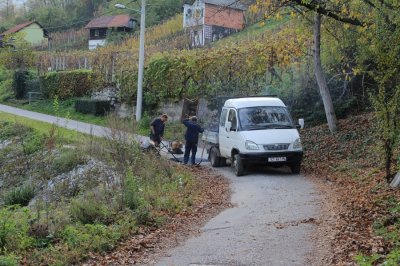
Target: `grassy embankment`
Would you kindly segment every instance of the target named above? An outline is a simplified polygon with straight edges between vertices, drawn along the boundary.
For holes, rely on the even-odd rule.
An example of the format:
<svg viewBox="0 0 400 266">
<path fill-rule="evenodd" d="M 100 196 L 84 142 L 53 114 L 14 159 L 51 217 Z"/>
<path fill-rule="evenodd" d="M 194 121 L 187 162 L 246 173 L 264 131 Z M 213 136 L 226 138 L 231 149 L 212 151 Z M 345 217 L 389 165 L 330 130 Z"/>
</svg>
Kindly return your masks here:
<svg viewBox="0 0 400 266">
<path fill-rule="evenodd" d="M 302 140 L 304 144 L 305 154 L 303 169 L 307 174 L 312 175 L 325 184 L 339 204 L 334 210 L 334 218 L 329 228 L 335 232 L 331 242 L 333 253 L 330 263 L 334 265 L 347 265 L 356 261 L 360 265 L 399 265 L 400 259 L 400 190 L 392 188 L 386 183 L 381 153 L 379 153 L 379 142 L 374 131 L 374 124 L 371 113 L 352 117 L 339 121 L 339 132 L 333 136 L 325 125 L 307 129 L 302 132 Z M 399 157 L 399 150 L 395 151 Z M 393 169 L 394 173 L 400 169 Z"/>
<path fill-rule="evenodd" d="M 134 133 L 116 118 L 109 119 L 107 126 L 113 130 L 106 139 L 95 138 L 40 122 L 1 113 L 0 118 L 0 180 L 2 185 L 0 189 L 0 223 L 2 224 L 0 238 L 0 265 L 9 265 L 27 264 L 34 265 L 72 265 L 85 259 L 93 252 L 103 252 L 114 248 L 119 241 L 137 232 L 141 226 L 157 227 L 163 225 L 172 216 L 180 212 L 191 213 L 191 206 L 203 198 L 200 193 L 202 185 L 189 173 L 167 161 L 142 153 L 137 143 L 127 138 L 125 134 L 118 134 L 121 130 Z"/>
</svg>

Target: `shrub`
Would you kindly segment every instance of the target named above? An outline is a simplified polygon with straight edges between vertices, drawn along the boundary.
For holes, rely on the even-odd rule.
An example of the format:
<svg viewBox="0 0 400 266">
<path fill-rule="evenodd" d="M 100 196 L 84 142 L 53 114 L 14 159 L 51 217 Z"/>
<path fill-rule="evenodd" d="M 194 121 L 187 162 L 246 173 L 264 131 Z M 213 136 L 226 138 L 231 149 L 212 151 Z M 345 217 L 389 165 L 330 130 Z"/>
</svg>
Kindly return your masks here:
<svg viewBox="0 0 400 266">
<path fill-rule="evenodd" d="M 43 93 L 46 98 L 52 99 L 57 95 L 61 101 L 62 100 L 74 97 L 80 97 L 84 96 L 89 95 L 94 87 L 93 82 L 93 73 L 89 70 L 71 70 L 73 71 L 51 72 L 47 72 L 44 76 L 40 77 L 40 86 Z"/>
<path fill-rule="evenodd" d="M 44 147 L 45 136 L 41 134 L 34 133 L 34 134 L 29 135 L 28 137 L 24 139 L 23 146 L 23 150 L 26 155 L 32 154 L 40 150 Z"/>
<path fill-rule="evenodd" d="M 135 217 L 139 224 L 145 224 L 152 220 L 150 210 L 150 206 L 141 194 L 141 190 L 138 183 L 136 179 L 133 175 L 132 172 L 128 172 L 125 178 L 125 182 L 124 186 L 123 195 L 125 206 L 134 211 Z"/>
<path fill-rule="evenodd" d="M 84 254 L 81 255 L 87 255 L 86 253 L 89 251 L 107 251 L 113 248 L 115 243 L 121 236 L 119 232 L 113 228 L 109 228 L 102 224 L 88 224 L 82 225 L 76 224 L 78 225 L 68 225 L 64 230 L 61 237 L 70 248 L 78 250 Z"/>
<path fill-rule="evenodd" d="M 80 222 L 84 224 L 90 224 L 99 223 L 108 224 L 112 219 L 112 214 L 107 205 L 100 200 L 92 193 L 88 195 L 83 199 L 74 199 L 71 203 L 69 212 L 71 217 L 74 221 Z"/>
<path fill-rule="evenodd" d="M 28 135 L 31 134 L 32 131 L 33 130 L 19 123 L 14 123 L 6 121 L 1 121 L 0 124 L 1 131 L 0 132 L 0 140 L 5 140 L 16 136 L 23 137 Z"/>
<path fill-rule="evenodd" d="M 15 205 L 10 207 L 0 209 L 0 250 L 3 255 L 5 251 L 11 251 L 17 254 L 22 251 L 24 251 L 31 247 L 33 243 L 33 238 L 28 236 L 29 224 L 29 218 L 30 214 L 28 209 L 25 208 L 15 209 Z"/>
<path fill-rule="evenodd" d="M 13 81 L 11 80 L 7 80 L 1 83 L 0 84 L 0 102 L 4 102 L 14 97 L 14 94 L 12 89 L 12 85 Z"/>
<path fill-rule="evenodd" d="M 18 262 L 18 258 L 14 255 L 7 255 L 3 256 L 0 256 L 0 266 L 15 266 L 19 265 Z"/>
<path fill-rule="evenodd" d="M 75 102 L 75 111 L 87 114 L 100 115 L 104 115 L 108 112 L 109 112 L 111 107 L 110 102 L 111 101 L 106 100 L 90 99 L 80 98 L 82 99 L 77 99 Z"/>
<path fill-rule="evenodd" d="M 65 149 L 67 150 L 61 150 L 61 156 L 52 161 L 52 166 L 55 171 L 63 173 L 67 172 L 71 170 L 76 166 L 85 162 L 84 158 L 77 152 L 75 150 L 69 149 Z"/>
<path fill-rule="evenodd" d="M 7 193 L 4 200 L 6 206 L 7 205 L 14 205 L 27 206 L 32 198 L 35 196 L 35 192 L 33 187 L 29 185 L 24 185 L 20 187 L 18 187 L 13 189 Z"/>
<path fill-rule="evenodd" d="M 27 88 L 28 72 L 29 71 L 23 70 L 18 70 L 14 72 L 13 87 L 16 99 L 22 99 L 26 93 Z"/>
</svg>

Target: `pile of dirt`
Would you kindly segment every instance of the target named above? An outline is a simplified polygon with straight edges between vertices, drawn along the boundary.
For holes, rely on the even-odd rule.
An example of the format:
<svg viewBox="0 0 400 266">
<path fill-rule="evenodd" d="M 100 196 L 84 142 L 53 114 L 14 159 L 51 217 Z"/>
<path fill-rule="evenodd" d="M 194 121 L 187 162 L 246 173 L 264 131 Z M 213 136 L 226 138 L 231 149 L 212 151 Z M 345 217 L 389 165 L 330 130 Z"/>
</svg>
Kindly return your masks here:
<svg viewBox="0 0 400 266">
<path fill-rule="evenodd" d="M 385 180 L 381 159 L 377 149 L 377 144 L 373 129 L 371 115 L 366 114 L 339 121 L 339 133 L 331 135 L 326 125 L 304 130 L 301 134 L 305 152 L 303 170 L 308 177 L 312 179 L 323 194 L 323 202 L 321 202 L 324 220 L 320 222 L 315 238 L 319 247 L 319 252 L 330 250 L 329 254 L 325 253 L 325 263 L 332 265 L 356 265 L 355 256 L 359 254 L 369 255 L 374 254 L 380 254 L 383 258 L 391 249 L 393 244 L 376 235 L 373 225 L 388 215 L 388 207 L 389 198 L 400 200 L 400 191 L 389 187 Z"/>
<path fill-rule="evenodd" d="M 94 254 L 89 254 L 89 260 L 83 265 L 114 265 L 153 264 L 156 260 L 164 255 L 167 250 L 176 246 L 192 236 L 198 235 L 202 226 L 209 220 L 225 209 L 231 207 L 230 199 L 231 193 L 228 180 L 206 167 L 194 167 L 176 166 L 179 167 L 184 167 L 199 179 L 198 191 L 200 196 L 194 200 L 191 208 L 187 210 L 183 210 L 176 214 L 166 214 L 166 223 L 160 227 L 149 227 L 142 226 L 137 234 L 129 238 L 120 244 L 117 249 L 106 255 Z"/>
</svg>

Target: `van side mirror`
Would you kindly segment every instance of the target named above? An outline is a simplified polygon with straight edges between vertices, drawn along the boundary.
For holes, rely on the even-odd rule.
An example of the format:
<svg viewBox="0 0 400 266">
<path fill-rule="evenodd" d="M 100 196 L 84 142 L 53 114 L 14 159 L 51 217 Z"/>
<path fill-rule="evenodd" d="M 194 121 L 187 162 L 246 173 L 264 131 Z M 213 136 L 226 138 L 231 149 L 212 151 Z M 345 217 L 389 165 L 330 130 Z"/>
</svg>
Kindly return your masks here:
<svg viewBox="0 0 400 266">
<path fill-rule="evenodd" d="M 305 125 L 304 120 L 305 119 L 301 118 L 298 120 L 298 123 L 300 127 L 300 129 L 303 129 L 304 127 L 304 123 Z"/>
<path fill-rule="evenodd" d="M 227 132 L 231 130 L 232 124 L 232 122 L 228 121 L 227 123 L 226 121 L 225 128 Z"/>
</svg>

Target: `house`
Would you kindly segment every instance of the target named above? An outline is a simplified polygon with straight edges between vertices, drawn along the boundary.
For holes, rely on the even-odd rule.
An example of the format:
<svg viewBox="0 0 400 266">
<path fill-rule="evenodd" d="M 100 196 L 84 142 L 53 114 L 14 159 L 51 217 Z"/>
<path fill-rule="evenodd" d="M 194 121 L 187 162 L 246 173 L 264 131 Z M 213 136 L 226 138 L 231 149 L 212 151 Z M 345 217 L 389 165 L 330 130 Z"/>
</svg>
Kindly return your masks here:
<svg viewBox="0 0 400 266">
<path fill-rule="evenodd" d="M 106 39 L 109 32 L 131 32 L 135 28 L 137 24 L 137 20 L 132 18 L 128 15 L 118 15 L 114 16 L 104 16 L 96 18 L 92 20 L 87 24 L 85 28 L 89 30 L 89 50 L 95 49 L 99 46 L 104 46 L 106 43 Z"/>
<path fill-rule="evenodd" d="M 48 40 L 48 33 L 38 22 L 34 21 L 30 21 L 25 23 L 17 25 L 10 29 L 0 34 L 1 39 L 8 35 L 22 32 L 25 40 L 29 43 L 34 46 L 41 45 L 44 43 L 47 44 Z"/>
<path fill-rule="evenodd" d="M 230 34 L 242 30 L 244 27 L 245 21 L 244 16 L 244 12 L 247 8 L 245 5 L 236 0 L 197 0 L 191 5 L 185 4 L 183 7 L 184 11 L 183 22 L 184 28 L 189 30 L 192 48 L 193 47 L 203 46 L 209 43 L 225 37 Z"/>
</svg>

